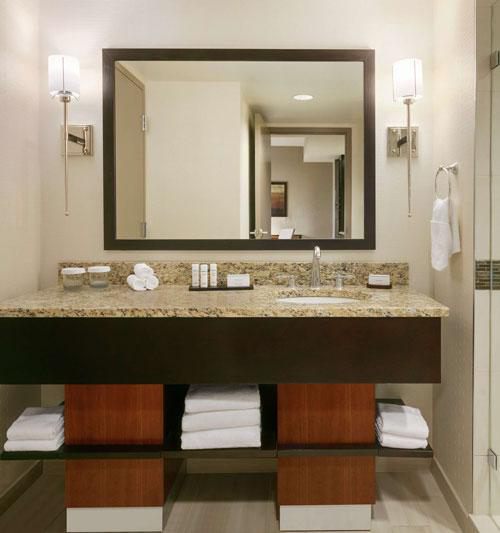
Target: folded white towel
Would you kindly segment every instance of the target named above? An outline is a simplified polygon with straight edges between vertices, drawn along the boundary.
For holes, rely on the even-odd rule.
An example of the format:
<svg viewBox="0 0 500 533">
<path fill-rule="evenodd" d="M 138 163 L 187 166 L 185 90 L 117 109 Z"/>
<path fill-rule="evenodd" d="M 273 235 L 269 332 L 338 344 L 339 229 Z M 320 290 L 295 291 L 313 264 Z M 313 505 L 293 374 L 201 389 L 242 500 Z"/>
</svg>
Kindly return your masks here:
<svg viewBox="0 0 500 533">
<path fill-rule="evenodd" d="M 40 407 L 26 408 L 23 412 L 10 427 L 7 431 L 7 440 L 50 440 L 56 438 L 64 425 L 64 406 L 57 406 L 48 408 Z"/>
<path fill-rule="evenodd" d="M 385 434 L 388 434 L 417 439 L 427 439 L 429 435 L 429 428 L 419 409 L 409 406 L 385 403 L 377 403 L 378 412 L 376 424 L 379 430 Z"/>
<path fill-rule="evenodd" d="M 146 287 L 145 280 L 139 277 L 134 274 L 132 274 L 127 277 L 127 282 L 131 289 L 135 291 L 145 291 Z"/>
<path fill-rule="evenodd" d="M 195 413 L 213 411 L 220 411 L 246 409 L 255 409 L 260 408 L 260 397 L 259 390 L 257 385 L 229 385 L 191 385 L 186 396 L 185 403 L 185 413 Z"/>
<path fill-rule="evenodd" d="M 221 429 L 248 426 L 260 425 L 261 421 L 261 416 L 260 409 L 243 409 L 241 410 L 217 411 L 198 413 L 185 413 L 182 419 L 182 429 L 184 432 L 199 431 L 214 429 Z"/>
<path fill-rule="evenodd" d="M 261 431 L 260 426 L 251 426 L 249 427 L 230 428 L 188 432 L 182 433 L 181 440 L 181 448 L 186 450 L 189 449 L 207 449 L 261 447 Z"/>
<path fill-rule="evenodd" d="M 159 279 L 154 275 L 150 275 L 142 279 L 144 280 L 146 289 L 151 290 L 152 290 L 156 289 L 159 285 Z"/>
<path fill-rule="evenodd" d="M 141 278 L 145 278 L 154 275 L 154 271 L 151 267 L 144 263 L 139 263 L 134 266 L 134 273 L 137 277 Z"/>
<path fill-rule="evenodd" d="M 61 430 L 57 436 L 53 439 L 47 440 L 7 440 L 4 446 L 4 451 L 56 451 L 64 442 L 64 430 Z"/>
<path fill-rule="evenodd" d="M 428 445 L 428 441 L 425 439 L 417 439 L 384 433 L 382 433 L 377 430 L 377 435 L 379 442 L 382 446 L 390 448 L 413 449 L 425 449 Z"/>
</svg>

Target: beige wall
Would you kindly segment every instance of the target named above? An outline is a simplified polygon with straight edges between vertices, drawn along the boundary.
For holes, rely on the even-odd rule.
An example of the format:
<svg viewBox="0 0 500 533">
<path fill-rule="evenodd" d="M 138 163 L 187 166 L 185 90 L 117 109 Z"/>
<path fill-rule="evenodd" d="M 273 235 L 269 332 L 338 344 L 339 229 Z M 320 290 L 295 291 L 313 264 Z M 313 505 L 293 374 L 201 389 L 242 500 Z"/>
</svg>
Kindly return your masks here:
<svg viewBox="0 0 500 533">
<path fill-rule="evenodd" d="M 351 202 L 352 206 L 351 211 L 351 238 L 364 238 L 364 174 L 363 170 L 364 158 L 364 148 L 363 125 L 357 123 L 348 126 L 352 128 L 352 159 Z"/>
<path fill-rule="evenodd" d="M 332 163 L 304 163 L 303 154 L 303 147 L 271 147 L 271 181 L 286 181 L 288 185 L 288 217 L 272 217 L 272 234 L 278 234 L 280 229 L 287 228 L 295 228 L 295 232 L 304 236 L 314 238 L 332 238 L 333 218 L 333 178 Z"/>
<path fill-rule="evenodd" d="M 239 237 L 246 239 L 249 237 L 249 205 L 250 207 L 249 196 L 250 164 L 250 146 L 251 124 L 251 114 L 249 106 L 242 95 L 241 102 L 240 131 L 240 178 L 239 183 L 240 191 L 239 198 L 240 228 L 240 233 Z"/>
<path fill-rule="evenodd" d="M 474 297 L 474 404 L 473 473 L 474 485 L 473 514 L 490 514 L 490 472 L 492 477 L 492 512 L 498 515 L 499 496 L 494 494 L 495 478 L 499 479 L 499 473 L 490 469 L 487 456 L 490 440 L 490 341 L 495 340 L 491 336 L 498 328 L 490 328 L 490 309 L 498 309 L 493 300 L 498 298 L 498 291 L 476 290 Z M 476 139 L 475 164 L 475 259 L 484 261 L 494 257 L 490 252 L 490 238 L 492 234 L 490 230 L 490 185 L 493 190 L 497 181 L 490 180 L 491 82 L 490 58 L 492 47 L 492 16 L 491 5 L 495 0 L 482 0 L 477 3 L 476 15 Z M 495 421 L 500 419 L 494 410 L 500 406 L 494 399 L 500 389 L 498 387 L 491 387 L 492 426 L 499 426 Z M 492 356 L 496 349 L 492 341 L 491 346 Z M 492 439 L 491 445 L 493 449 L 498 449 Z M 497 68 L 495 74 L 500 75 Z"/>
<path fill-rule="evenodd" d="M 109 259 L 195 258 L 207 261 L 231 258 L 310 260 L 311 252 L 171 252 L 107 252 L 103 251 L 101 52 L 102 47 L 206 47 L 265 48 L 374 48 L 376 52 L 377 249 L 373 251 L 323 251 L 322 260 L 404 260 L 410 263 L 412 288 L 432 294 L 432 275 L 430 270 L 428 221 L 431 213 L 433 171 L 432 148 L 432 91 L 433 1 L 367 0 L 316 0 L 313 7 L 305 0 L 236 2 L 228 0 L 198 1 L 151 0 L 140 4 L 134 0 L 89 0 L 84 3 L 73 2 L 69 11 L 64 0 L 44 0 L 40 15 L 41 27 L 40 47 L 41 167 L 43 186 L 43 226 L 42 285 L 55 283 L 57 261 L 65 259 Z M 80 58 L 82 82 L 80 101 L 70 107 L 71 120 L 96 124 L 96 149 L 94 157 L 71 160 L 71 217 L 64 218 L 62 182 L 57 130 L 60 120 L 60 105 L 46 98 L 46 56 L 58 52 L 73 54 Z M 406 182 L 404 161 L 386 158 L 386 126 L 403 124 L 405 119 L 404 107 L 392 101 L 392 63 L 397 59 L 414 56 L 423 59 L 426 97 L 414 106 L 414 120 L 421 130 L 420 157 L 415 161 L 413 197 L 414 215 L 410 220 L 406 214 Z M 381 386 L 381 394 L 396 393 L 422 408 L 430 422 L 432 418 L 432 398 L 429 386 Z"/>
<path fill-rule="evenodd" d="M 475 83 L 475 23 L 474 0 L 440 0 L 434 4 L 434 167 L 458 161 L 460 169 L 456 184 L 460 203 L 459 212 L 462 243 L 462 253 L 454 256 L 448 269 L 440 273 L 434 273 L 434 294 L 436 298 L 450 307 L 450 317 L 443 322 L 442 384 L 434 387 L 434 442 L 435 457 L 448 479 L 463 506 L 468 512 L 472 512 L 472 406 L 473 360 L 473 264 L 474 257 L 473 238 Z"/>
<path fill-rule="evenodd" d="M 300 127 L 305 126 L 314 127 L 351 128 L 351 179 L 351 238 L 363 238 L 364 234 L 364 147 L 363 126 L 362 121 L 348 123 L 309 123 L 305 124 L 295 123 L 268 123 L 268 127 Z"/>
<path fill-rule="evenodd" d="M 94 157 L 71 160 L 71 216 L 66 219 L 63 214 L 60 168 L 56 135 L 41 135 L 44 212 L 43 225 L 42 283 L 46 285 L 54 282 L 56 262 L 61 259 L 162 258 L 194 258 L 219 259 L 230 257 L 310 259 L 310 252 L 274 253 L 270 252 L 214 253 L 184 252 L 103 252 L 102 210 L 101 47 L 239 47 L 306 48 L 367 47 L 376 49 L 377 161 L 377 251 L 324 252 L 323 259 L 409 260 L 413 286 L 428 293 L 432 290 L 429 263 L 429 235 L 425 229 L 430 216 L 430 202 L 432 187 L 432 102 L 428 97 L 414 107 L 415 122 L 422 128 L 421 157 L 415 163 L 414 218 L 406 218 L 405 162 L 385 158 L 386 126 L 404 122 L 404 109 L 392 100 L 392 61 L 407 56 L 417 56 L 424 60 L 427 95 L 432 94 L 432 0 L 420 0 L 409 5 L 393 0 L 383 0 L 368 3 L 364 0 L 317 0 L 313 9 L 303 0 L 289 0 L 286 5 L 262 0 L 235 3 L 228 0 L 216 0 L 207 4 L 196 1 L 153 0 L 140 6 L 133 0 L 88 1 L 84 4 L 75 3 L 69 12 L 63 0 L 44 1 L 41 17 L 40 59 L 44 66 L 48 53 L 62 51 L 78 56 L 81 62 L 82 94 L 80 101 L 70 107 L 72 121 L 88 121 L 96 125 L 96 153 Z M 54 131 L 60 120 L 60 107 L 42 97 L 41 102 L 41 124 L 44 131 Z M 46 93 L 46 73 L 43 65 L 40 85 L 42 94 Z M 220 13 L 224 13 L 224 25 L 220 24 Z"/>
<path fill-rule="evenodd" d="M 37 25 L 38 2 L 34 0 L 8 0 L 0 3 L 0 125 L 0 236 L 0 299 L 36 289 L 39 281 L 40 255 L 40 183 L 38 167 L 38 58 L 37 49 L 38 29 Z M 40 386 L 8 386 L 0 385 L 0 448 L 3 444 L 7 428 L 27 405 L 38 405 L 40 401 Z M 31 463 L 3 461 L 0 465 L 0 496 L 8 486 L 27 470 Z"/>
<path fill-rule="evenodd" d="M 146 136 L 146 216 L 149 238 L 240 238 L 240 169 L 241 93 L 240 84 L 236 82 L 161 82 L 148 81 L 146 85 L 146 114 L 148 118 L 148 128 Z"/>
</svg>

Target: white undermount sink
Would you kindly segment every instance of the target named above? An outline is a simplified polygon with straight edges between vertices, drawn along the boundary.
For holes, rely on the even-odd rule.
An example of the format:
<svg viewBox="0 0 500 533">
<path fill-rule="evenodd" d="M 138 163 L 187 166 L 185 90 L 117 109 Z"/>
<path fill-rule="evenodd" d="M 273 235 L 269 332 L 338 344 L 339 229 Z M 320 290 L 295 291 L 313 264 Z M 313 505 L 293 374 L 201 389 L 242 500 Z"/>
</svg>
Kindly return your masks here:
<svg viewBox="0 0 500 533">
<path fill-rule="evenodd" d="M 313 304 L 336 304 L 353 303 L 359 301 L 352 298 L 329 296 L 297 296 L 295 297 L 279 298 L 277 301 L 281 303 L 310 305 Z"/>
</svg>

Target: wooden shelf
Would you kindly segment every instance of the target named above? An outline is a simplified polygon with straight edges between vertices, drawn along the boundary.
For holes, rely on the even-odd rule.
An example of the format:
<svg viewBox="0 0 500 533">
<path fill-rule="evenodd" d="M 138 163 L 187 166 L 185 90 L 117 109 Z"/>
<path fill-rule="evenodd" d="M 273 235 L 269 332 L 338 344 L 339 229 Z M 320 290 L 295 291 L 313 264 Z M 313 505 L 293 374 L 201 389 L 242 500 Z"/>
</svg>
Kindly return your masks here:
<svg viewBox="0 0 500 533">
<path fill-rule="evenodd" d="M 276 456 L 276 428 L 277 404 L 276 399 L 277 389 L 276 385 L 260 385 L 261 407 L 261 427 L 261 448 L 210 449 L 198 450 L 181 450 L 182 417 L 184 410 L 184 402 L 187 386 L 166 386 L 165 402 L 166 424 L 166 438 L 164 450 L 164 457 L 175 458 L 263 458 Z"/>
<path fill-rule="evenodd" d="M 163 446 L 151 445 L 87 445 L 83 446 L 67 445 L 63 444 L 57 451 L 43 452 L 45 451 L 23 451 L 9 452 L 3 451 L 0 456 L 0 460 L 53 460 L 76 459 L 109 459 L 114 458 L 118 459 L 131 458 L 161 458 L 163 453 Z"/>
<path fill-rule="evenodd" d="M 182 450 L 180 445 L 181 425 L 185 394 L 188 386 L 178 385 L 166 388 L 165 403 L 167 407 L 166 427 L 172 428 L 167 433 L 164 445 L 88 445 L 82 446 L 62 445 L 59 450 L 51 452 L 32 451 L 22 452 L 0 452 L 0 460 L 39 460 L 139 458 L 257 458 L 323 456 L 369 456 L 392 457 L 433 458 L 433 449 L 429 446 L 425 449 L 399 449 L 383 447 L 379 442 L 372 444 L 352 444 L 327 447 L 323 445 L 282 445 L 277 448 L 276 427 L 276 385 L 261 385 L 262 419 L 261 448 L 214 449 L 198 450 Z M 404 405 L 401 399 L 378 399 L 377 402 L 391 403 Z"/>
<path fill-rule="evenodd" d="M 278 445 L 277 457 L 302 457 L 335 456 L 374 456 L 378 455 L 378 448 L 376 444 L 339 444 L 334 446 L 326 447 L 323 445 L 315 445 L 310 444 L 306 445 Z"/>
<path fill-rule="evenodd" d="M 378 451 L 378 455 L 382 457 L 398 457 L 421 458 L 432 458 L 434 454 L 433 455 L 433 450 L 429 444 L 426 449 L 414 449 L 392 448 L 384 447 L 377 441 Z M 376 399 L 377 403 L 390 403 L 398 405 L 405 405 L 401 399 L 396 399 L 393 398 L 389 399 Z"/>
</svg>

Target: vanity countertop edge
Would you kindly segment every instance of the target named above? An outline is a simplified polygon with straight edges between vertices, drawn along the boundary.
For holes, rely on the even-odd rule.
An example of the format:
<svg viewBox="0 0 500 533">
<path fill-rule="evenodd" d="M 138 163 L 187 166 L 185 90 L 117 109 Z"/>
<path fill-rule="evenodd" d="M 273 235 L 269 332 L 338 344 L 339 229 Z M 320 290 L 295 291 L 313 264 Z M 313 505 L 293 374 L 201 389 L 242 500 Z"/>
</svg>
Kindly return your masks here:
<svg viewBox="0 0 500 533">
<path fill-rule="evenodd" d="M 193 292 L 185 285 L 163 285 L 153 291 L 135 292 L 123 285 L 113 285 L 105 289 L 94 289 L 86 286 L 77 291 L 66 291 L 59 285 L 0 302 L 0 317 L 39 318 L 165 318 L 173 317 L 184 318 L 271 318 L 275 317 L 292 318 L 336 317 L 411 318 L 443 318 L 449 316 L 449 308 L 423 294 L 411 291 L 406 287 L 398 287 L 391 289 L 369 289 L 357 286 L 347 286 L 342 292 L 327 286 L 315 291 L 308 288 L 287 289 L 281 286 L 262 285 L 247 291 L 227 291 Z M 294 304 L 278 302 L 278 298 L 298 295 L 334 295 L 353 299 L 347 303 L 325 304 Z"/>
</svg>

